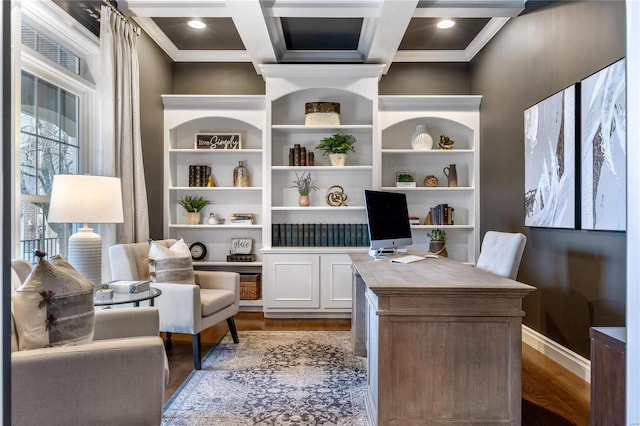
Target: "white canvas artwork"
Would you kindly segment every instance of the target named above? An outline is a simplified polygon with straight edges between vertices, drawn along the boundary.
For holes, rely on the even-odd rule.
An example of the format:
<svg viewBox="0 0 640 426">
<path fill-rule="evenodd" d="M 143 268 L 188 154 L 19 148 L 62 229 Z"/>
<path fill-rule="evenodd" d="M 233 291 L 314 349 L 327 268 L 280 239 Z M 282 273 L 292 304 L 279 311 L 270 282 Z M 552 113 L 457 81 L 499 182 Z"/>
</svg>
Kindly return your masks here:
<svg viewBox="0 0 640 426">
<path fill-rule="evenodd" d="M 576 123 L 576 86 L 574 85 L 549 97 L 524 111 L 525 153 L 525 226 L 561 228 L 575 228 L 575 194 L 575 171 L 576 159 L 575 155 L 576 137 L 575 133 Z"/>
<path fill-rule="evenodd" d="M 583 229 L 622 231 L 626 230 L 626 105 L 625 60 L 623 59 L 581 81 L 581 220 Z"/>
</svg>

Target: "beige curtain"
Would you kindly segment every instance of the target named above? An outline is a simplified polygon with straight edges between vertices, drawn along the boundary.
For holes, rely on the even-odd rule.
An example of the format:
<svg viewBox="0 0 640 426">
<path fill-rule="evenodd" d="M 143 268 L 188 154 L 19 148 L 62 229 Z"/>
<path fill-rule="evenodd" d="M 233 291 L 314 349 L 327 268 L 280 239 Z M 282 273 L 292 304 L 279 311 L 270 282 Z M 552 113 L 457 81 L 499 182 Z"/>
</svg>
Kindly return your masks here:
<svg viewBox="0 0 640 426">
<path fill-rule="evenodd" d="M 138 30 L 116 12 L 103 5 L 101 9 L 100 49 L 101 59 L 101 73 L 98 85 L 100 100 L 101 129 L 100 152 L 96 157 L 100 163 L 96 165 L 103 175 L 116 176 L 121 178 L 123 195 L 124 223 L 116 225 L 115 239 L 111 232 L 111 241 L 105 241 L 105 247 L 118 243 L 146 242 L 149 236 L 148 210 L 140 131 L 139 88 L 139 74 L 137 48 Z"/>
</svg>

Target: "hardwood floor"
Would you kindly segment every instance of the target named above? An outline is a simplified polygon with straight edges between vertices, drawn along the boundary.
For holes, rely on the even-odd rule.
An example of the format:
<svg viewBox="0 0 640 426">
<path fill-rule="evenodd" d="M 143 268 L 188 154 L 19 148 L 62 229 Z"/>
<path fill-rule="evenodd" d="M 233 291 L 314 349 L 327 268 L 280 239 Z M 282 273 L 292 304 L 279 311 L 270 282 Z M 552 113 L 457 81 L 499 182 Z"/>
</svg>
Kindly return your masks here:
<svg viewBox="0 0 640 426">
<path fill-rule="evenodd" d="M 582 426 L 589 425 L 589 408 L 590 388 L 588 383 L 580 379 L 556 363 L 527 345 L 523 344 L 522 357 L 522 378 L 523 388 L 522 397 L 522 426 L 554 426 L 573 425 Z M 264 319 L 262 313 L 240 313 L 235 318 L 237 330 L 350 330 L 350 320 L 306 320 L 292 319 L 284 320 Z M 186 335 L 173 334 L 170 342 L 165 339 L 170 371 L 170 381 L 165 393 L 165 401 L 169 399 L 189 375 L 193 368 L 190 336 Z M 202 352 L 203 356 L 228 332 L 226 321 L 207 330 L 202 334 Z"/>
</svg>

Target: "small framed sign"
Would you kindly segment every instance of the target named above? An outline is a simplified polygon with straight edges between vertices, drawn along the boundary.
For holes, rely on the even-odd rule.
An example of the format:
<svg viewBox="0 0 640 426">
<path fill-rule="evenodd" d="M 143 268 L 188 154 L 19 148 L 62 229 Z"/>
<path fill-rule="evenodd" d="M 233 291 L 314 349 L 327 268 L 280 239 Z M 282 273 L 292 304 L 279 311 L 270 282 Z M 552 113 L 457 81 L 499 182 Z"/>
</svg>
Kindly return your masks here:
<svg viewBox="0 0 640 426">
<path fill-rule="evenodd" d="M 253 250 L 253 239 L 249 238 L 232 238 L 231 243 L 230 254 L 251 254 Z"/>
<path fill-rule="evenodd" d="M 195 149 L 235 150 L 241 149 L 241 133 L 197 133 L 195 136 Z"/>
</svg>

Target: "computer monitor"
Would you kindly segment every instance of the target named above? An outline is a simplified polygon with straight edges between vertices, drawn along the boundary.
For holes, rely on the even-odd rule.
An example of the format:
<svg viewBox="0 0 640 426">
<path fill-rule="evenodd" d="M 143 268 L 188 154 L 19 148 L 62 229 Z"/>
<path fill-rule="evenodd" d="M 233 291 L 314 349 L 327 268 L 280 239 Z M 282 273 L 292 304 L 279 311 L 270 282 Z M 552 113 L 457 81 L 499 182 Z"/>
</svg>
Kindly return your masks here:
<svg viewBox="0 0 640 426">
<path fill-rule="evenodd" d="M 396 253 L 399 246 L 413 245 L 406 198 L 406 194 L 401 193 L 387 192 L 381 191 L 365 190 L 365 202 L 368 224 L 368 229 L 370 240 L 370 247 L 369 254 L 374 257 L 387 256 Z"/>
</svg>

